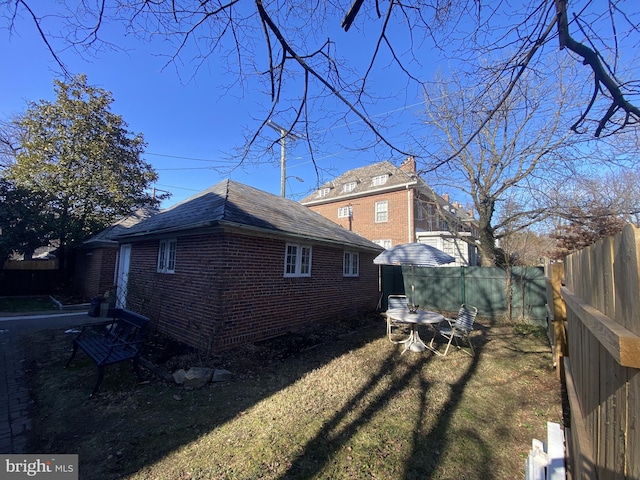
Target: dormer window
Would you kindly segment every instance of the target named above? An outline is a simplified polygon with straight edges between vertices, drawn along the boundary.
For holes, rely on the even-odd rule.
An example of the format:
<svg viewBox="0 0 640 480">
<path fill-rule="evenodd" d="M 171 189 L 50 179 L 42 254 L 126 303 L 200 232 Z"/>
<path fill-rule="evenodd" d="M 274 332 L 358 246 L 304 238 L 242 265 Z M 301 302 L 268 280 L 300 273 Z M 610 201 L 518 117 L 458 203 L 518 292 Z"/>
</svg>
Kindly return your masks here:
<svg viewBox="0 0 640 480">
<path fill-rule="evenodd" d="M 387 181 L 389 176 L 390 175 L 386 174 L 385 175 L 381 175 L 373 177 L 372 184 L 372 186 L 379 186 L 384 185 Z"/>
<path fill-rule="evenodd" d="M 357 182 L 350 182 L 343 185 L 343 192 L 346 193 L 352 192 L 356 187 L 357 186 Z"/>
<path fill-rule="evenodd" d="M 329 194 L 330 190 L 330 188 L 322 188 L 318 190 L 318 196 L 319 198 L 323 198 L 327 196 Z"/>
</svg>

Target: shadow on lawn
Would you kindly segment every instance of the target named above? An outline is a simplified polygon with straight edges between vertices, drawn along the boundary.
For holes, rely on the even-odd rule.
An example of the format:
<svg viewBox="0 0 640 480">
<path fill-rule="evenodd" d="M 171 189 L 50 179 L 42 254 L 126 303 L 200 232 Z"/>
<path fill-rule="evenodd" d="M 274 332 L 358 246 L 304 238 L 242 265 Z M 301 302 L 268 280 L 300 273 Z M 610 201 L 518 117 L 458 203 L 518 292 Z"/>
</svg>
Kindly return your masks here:
<svg viewBox="0 0 640 480">
<path fill-rule="evenodd" d="M 462 377 L 452 385 L 451 393 L 435 426 L 429 432 L 422 432 L 420 426 L 428 407 L 427 400 L 431 385 L 421 375 L 421 371 L 431 363 L 444 360 L 428 352 L 420 355 L 406 372 L 399 374 L 399 350 L 391 347 L 385 362 L 377 372 L 371 374 L 371 379 L 352 400 L 333 416 L 307 445 L 294 461 L 286 473 L 279 478 L 283 480 L 295 478 L 315 478 L 332 459 L 329 455 L 319 458 L 314 452 L 321 451 L 337 452 L 350 442 L 349 432 L 354 432 L 371 421 L 374 416 L 413 382 L 419 382 L 422 393 L 418 409 L 419 413 L 414 423 L 413 450 L 406 463 L 402 478 L 407 479 L 424 480 L 432 478 L 438 465 L 438 455 L 446 450 L 448 441 L 447 434 L 451 420 L 467 384 L 477 369 L 481 348 L 478 343 L 484 343 L 484 339 L 477 337 L 473 340 L 476 347 L 476 355 Z M 344 420 L 352 409 L 371 392 L 375 390 L 379 383 L 388 375 L 394 378 L 393 383 L 373 401 L 369 402 L 366 409 L 351 423 L 342 427 L 338 433 L 333 432 Z M 477 466 L 478 478 L 491 479 L 488 456 L 485 462 Z M 474 432 L 468 432 L 467 438 L 482 442 Z M 315 461 L 310 462 L 308 457 L 315 457 Z M 327 437 L 332 439 L 327 445 Z"/>
<path fill-rule="evenodd" d="M 67 358 L 71 337 L 58 332 L 42 332 L 43 336 L 22 339 L 27 350 L 32 389 L 36 405 L 33 434 L 30 443 L 31 451 L 38 453 L 79 453 L 82 479 L 114 479 L 141 471 L 175 451 L 240 415 L 262 400 L 293 384 L 306 374 L 349 352 L 385 336 L 384 320 L 377 316 L 374 323 L 359 325 L 357 329 L 318 343 L 321 347 L 293 353 L 292 368 L 283 370 L 280 366 L 286 359 L 276 352 L 271 358 L 262 351 L 256 358 L 255 370 L 245 370 L 244 378 L 219 388 L 213 387 L 188 393 L 155 377 L 146 385 L 132 387 L 136 379 L 129 365 L 107 371 L 101 393 L 92 400 L 86 400 L 86 387 L 92 385 L 96 374 L 95 364 L 76 360 L 76 366 L 68 370 L 61 369 Z M 446 451 L 448 428 L 466 385 L 476 370 L 484 338 L 475 336 L 476 356 L 455 384 L 437 422 L 430 431 L 421 431 L 422 416 L 428 407 L 427 402 L 430 386 L 421 376 L 422 369 L 440 358 L 428 354 L 400 356 L 397 348 L 390 347 L 378 371 L 368 373 L 370 379 L 341 410 L 337 412 L 303 448 L 302 453 L 292 460 L 282 479 L 309 478 L 318 475 L 332 458 L 321 453 L 340 451 L 359 428 L 365 425 L 397 395 L 414 382 L 420 382 L 421 399 L 413 436 L 413 452 L 405 462 L 403 479 L 429 479 L 438 467 L 438 452 Z M 389 379 L 394 380 L 368 403 L 360 415 L 343 427 L 346 416 Z M 485 471 L 480 478 L 491 479 L 488 461 L 476 467 Z M 274 340 L 272 350 L 283 348 L 281 340 Z"/>
</svg>

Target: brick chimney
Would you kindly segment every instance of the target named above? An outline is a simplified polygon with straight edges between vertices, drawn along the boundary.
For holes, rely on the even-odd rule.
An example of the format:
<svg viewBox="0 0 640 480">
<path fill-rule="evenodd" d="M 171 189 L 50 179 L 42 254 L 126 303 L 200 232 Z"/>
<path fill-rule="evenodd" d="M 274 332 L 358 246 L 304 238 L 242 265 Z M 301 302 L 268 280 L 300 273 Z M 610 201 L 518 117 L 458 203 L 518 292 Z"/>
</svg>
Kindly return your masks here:
<svg viewBox="0 0 640 480">
<path fill-rule="evenodd" d="M 448 203 L 449 203 L 449 194 L 447 193 L 443 193 L 442 196 L 443 199 Z"/>
<path fill-rule="evenodd" d="M 414 157 L 410 155 L 399 167 L 399 169 L 406 172 L 415 174 L 416 172 L 416 162 Z"/>
</svg>

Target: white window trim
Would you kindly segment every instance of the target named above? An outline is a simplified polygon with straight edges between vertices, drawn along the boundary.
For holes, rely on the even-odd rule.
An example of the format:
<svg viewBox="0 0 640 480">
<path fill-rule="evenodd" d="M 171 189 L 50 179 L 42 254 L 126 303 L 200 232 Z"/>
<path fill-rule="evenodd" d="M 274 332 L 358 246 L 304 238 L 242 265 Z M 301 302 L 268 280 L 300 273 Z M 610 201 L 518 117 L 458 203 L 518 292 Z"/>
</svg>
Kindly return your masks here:
<svg viewBox="0 0 640 480">
<path fill-rule="evenodd" d="M 384 248 L 387 249 L 392 247 L 392 240 L 390 239 L 380 239 L 378 240 L 373 240 L 373 243 L 375 243 Z"/>
<path fill-rule="evenodd" d="M 157 272 L 171 274 L 175 273 L 177 243 L 177 239 L 166 239 L 159 242 L 157 262 Z M 170 266 L 172 262 L 173 264 L 172 269 Z"/>
<path fill-rule="evenodd" d="M 327 196 L 329 194 L 330 190 L 330 188 L 322 188 L 318 190 L 318 196 L 319 198 L 323 198 Z"/>
<path fill-rule="evenodd" d="M 284 277 L 311 277 L 312 265 L 312 247 L 309 245 L 295 244 L 287 243 L 285 247 L 284 262 Z M 293 266 L 294 272 L 288 271 L 289 261 L 289 252 L 291 246 L 296 248 Z M 308 272 L 302 272 L 303 266 L 302 259 L 304 251 L 308 251 Z"/>
<path fill-rule="evenodd" d="M 352 215 L 352 206 L 348 205 L 350 206 L 342 207 L 338 207 L 338 218 L 350 218 Z"/>
<path fill-rule="evenodd" d="M 359 268 L 360 264 L 359 259 L 359 253 L 355 252 L 345 251 L 343 257 L 343 277 L 359 277 Z"/>
<path fill-rule="evenodd" d="M 387 183 L 389 177 L 388 173 L 384 175 L 380 175 L 373 177 L 372 182 L 372 186 L 381 186 Z"/>
<path fill-rule="evenodd" d="M 353 191 L 357 186 L 357 182 L 353 181 L 355 182 L 349 182 L 343 185 L 343 192 L 345 193 L 349 193 Z"/>
<path fill-rule="evenodd" d="M 382 201 L 378 202 L 375 202 L 375 206 L 374 217 L 375 223 L 383 223 L 388 222 L 389 217 L 388 206 L 388 201 Z M 378 211 L 378 206 L 383 204 L 387 206 L 386 207 L 384 211 L 386 214 L 386 216 L 384 220 L 379 220 L 378 217 L 379 209 Z"/>
</svg>

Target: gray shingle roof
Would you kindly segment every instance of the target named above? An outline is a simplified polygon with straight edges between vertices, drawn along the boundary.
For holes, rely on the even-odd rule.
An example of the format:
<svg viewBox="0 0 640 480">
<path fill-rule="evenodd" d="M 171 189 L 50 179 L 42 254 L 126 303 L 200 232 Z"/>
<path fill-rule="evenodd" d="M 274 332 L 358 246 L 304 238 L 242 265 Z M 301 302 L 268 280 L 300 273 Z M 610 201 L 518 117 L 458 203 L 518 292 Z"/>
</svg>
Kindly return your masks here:
<svg viewBox="0 0 640 480">
<path fill-rule="evenodd" d="M 229 180 L 225 180 L 194 196 L 128 229 L 120 240 L 128 240 L 149 235 L 172 234 L 216 226 L 238 226 L 271 233 L 276 233 L 288 236 L 299 237 L 357 247 L 374 251 L 381 251 L 381 247 L 310 210 L 296 202 Z"/>
<path fill-rule="evenodd" d="M 402 170 L 388 161 L 381 162 L 350 170 L 332 180 L 324 184 L 316 191 L 301 200 L 300 204 L 322 203 L 328 201 L 333 201 L 342 197 L 362 195 L 376 190 L 385 189 L 391 189 L 416 182 L 417 178 L 416 174 Z M 387 181 L 382 185 L 377 186 L 373 185 L 373 178 L 383 175 L 388 175 Z M 344 185 L 355 182 L 355 188 L 349 192 L 343 191 Z M 330 191 L 320 198 L 318 192 L 326 187 Z"/>
<path fill-rule="evenodd" d="M 102 231 L 86 240 L 83 244 L 84 247 L 93 247 L 111 244 L 117 245 L 116 237 L 125 234 L 128 230 L 130 228 L 143 220 L 155 215 L 159 212 L 159 209 L 151 207 L 144 207 L 137 210 L 130 215 L 124 217 Z"/>
</svg>

